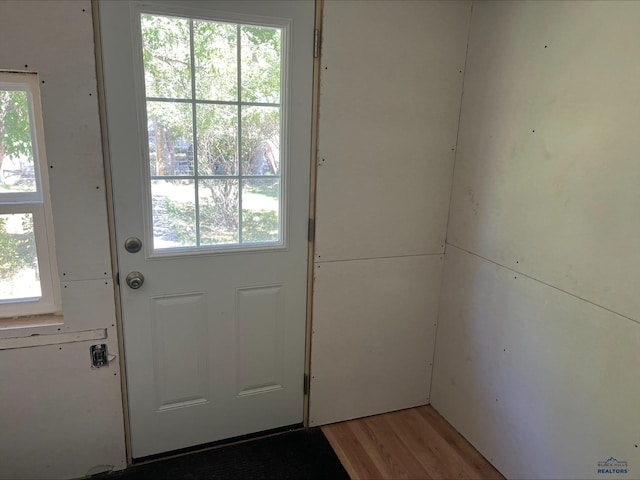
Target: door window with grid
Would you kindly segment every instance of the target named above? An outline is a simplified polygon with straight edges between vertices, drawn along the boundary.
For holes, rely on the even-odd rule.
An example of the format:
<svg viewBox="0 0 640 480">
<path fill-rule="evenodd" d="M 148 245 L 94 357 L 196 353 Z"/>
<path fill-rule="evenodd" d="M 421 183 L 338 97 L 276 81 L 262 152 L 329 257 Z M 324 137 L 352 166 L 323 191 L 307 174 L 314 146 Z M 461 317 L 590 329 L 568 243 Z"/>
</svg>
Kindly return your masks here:
<svg viewBox="0 0 640 480">
<path fill-rule="evenodd" d="M 149 164 L 150 208 L 154 251 L 173 249 L 216 249 L 246 246 L 277 246 L 283 244 L 283 108 L 283 27 L 244 24 L 144 13 L 140 16 L 144 75 Z"/>
</svg>

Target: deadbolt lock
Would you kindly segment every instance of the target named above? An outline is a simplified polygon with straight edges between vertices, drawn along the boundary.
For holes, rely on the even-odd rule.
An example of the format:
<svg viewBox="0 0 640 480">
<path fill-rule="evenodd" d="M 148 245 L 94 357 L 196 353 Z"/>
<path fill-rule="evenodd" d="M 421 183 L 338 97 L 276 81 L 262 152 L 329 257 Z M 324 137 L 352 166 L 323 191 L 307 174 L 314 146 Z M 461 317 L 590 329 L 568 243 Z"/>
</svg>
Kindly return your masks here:
<svg viewBox="0 0 640 480">
<path fill-rule="evenodd" d="M 125 241 L 124 245 L 126 250 L 131 253 L 136 253 L 141 250 L 142 246 L 142 242 L 139 238 L 135 237 L 130 237 L 125 240 Z"/>
</svg>

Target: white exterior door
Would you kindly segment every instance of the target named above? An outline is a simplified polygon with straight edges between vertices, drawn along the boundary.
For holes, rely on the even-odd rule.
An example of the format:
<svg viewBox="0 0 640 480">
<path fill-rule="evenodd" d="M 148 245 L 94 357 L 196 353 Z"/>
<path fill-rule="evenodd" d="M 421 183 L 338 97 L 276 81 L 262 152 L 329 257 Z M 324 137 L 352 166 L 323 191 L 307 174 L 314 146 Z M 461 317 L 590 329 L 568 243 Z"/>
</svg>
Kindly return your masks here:
<svg viewBox="0 0 640 480">
<path fill-rule="evenodd" d="M 307 276 L 307 227 L 309 192 L 314 6 L 313 1 L 227 1 L 133 2 L 104 0 L 99 5 L 109 147 L 112 172 L 132 449 L 136 458 L 302 422 Z M 135 239 L 139 239 L 142 249 L 135 251 Z"/>
</svg>

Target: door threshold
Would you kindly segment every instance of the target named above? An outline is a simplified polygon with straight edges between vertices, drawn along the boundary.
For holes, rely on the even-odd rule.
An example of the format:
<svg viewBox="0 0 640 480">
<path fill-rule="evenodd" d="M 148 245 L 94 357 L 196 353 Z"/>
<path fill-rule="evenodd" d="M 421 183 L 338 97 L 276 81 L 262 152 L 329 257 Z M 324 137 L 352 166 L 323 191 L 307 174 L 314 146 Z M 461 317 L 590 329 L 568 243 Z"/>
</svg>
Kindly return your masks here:
<svg viewBox="0 0 640 480">
<path fill-rule="evenodd" d="M 280 434 L 304 429 L 303 422 L 263 431 L 247 434 L 189 447 L 138 458 L 133 458 L 130 466 L 137 465 L 141 465 L 183 456 L 241 443 L 249 441 L 278 435 Z"/>
</svg>

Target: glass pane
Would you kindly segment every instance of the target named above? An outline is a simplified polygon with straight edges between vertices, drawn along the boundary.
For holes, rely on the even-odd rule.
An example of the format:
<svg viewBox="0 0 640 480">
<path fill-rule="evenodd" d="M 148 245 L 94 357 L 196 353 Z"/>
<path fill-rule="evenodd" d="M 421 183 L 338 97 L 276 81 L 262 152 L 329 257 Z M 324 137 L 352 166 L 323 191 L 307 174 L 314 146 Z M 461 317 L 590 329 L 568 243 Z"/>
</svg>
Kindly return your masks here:
<svg viewBox="0 0 640 480">
<path fill-rule="evenodd" d="M 242 107 L 242 175 L 278 175 L 280 170 L 280 112 L 278 107 Z"/>
<path fill-rule="evenodd" d="M 151 184 L 154 249 L 159 249 L 192 246 L 196 245 L 195 187 L 193 180 L 152 180 Z"/>
<path fill-rule="evenodd" d="M 148 133 L 150 169 L 151 175 L 161 176 L 166 175 L 194 175 L 194 161 L 192 123 L 192 108 L 190 104 L 167 102 L 147 102 Z"/>
<path fill-rule="evenodd" d="M 0 301 L 32 298 L 36 299 L 42 296 L 38 268 L 38 263 L 33 222 L 33 215 L 29 213 L 22 213 L 18 214 L 0 214 Z"/>
<path fill-rule="evenodd" d="M 34 165 L 34 157 L 30 125 L 28 95 L 26 91 L 12 91 L 0 90 L 0 192 L 37 192 Z"/>
<path fill-rule="evenodd" d="M 238 209 L 239 198 L 238 189 L 238 180 L 214 179 L 216 180 L 203 180 L 199 181 L 200 221 L 200 227 L 201 245 L 209 245 L 232 244 L 238 243 L 239 218 Z"/>
<path fill-rule="evenodd" d="M 143 14 L 141 18 L 143 49 L 143 56 L 146 92 L 146 97 L 191 99 L 191 65 L 189 20 L 162 16 Z"/>
<path fill-rule="evenodd" d="M 237 175 L 238 166 L 237 155 L 238 107 L 234 105 L 197 105 L 196 110 L 197 114 L 198 170 L 199 175 L 207 176 L 212 175 Z"/>
<path fill-rule="evenodd" d="M 242 26 L 241 31 L 241 66 L 242 100 L 247 102 L 276 103 L 280 102 L 281 41 L 281 30 L 276 28 L 252 26 Z"/>
<path fill-rule="evenodd" d="M 194 46 L 195 68 L 196 99 L 224 101 L 236 101 L 238 81 L 237 74 L 237 25 L 205 21 L 194 21 Z"/>
<path fill-rule="evenodd" d="M 265 178 L 261 179 L 243 179 L 242 209 L 243 229 L 243 243 L 262 242 L 276 242 L 280 240 L 280 220 L 279 216 L 280 196 L 280 178 Z"/>
</svg>

